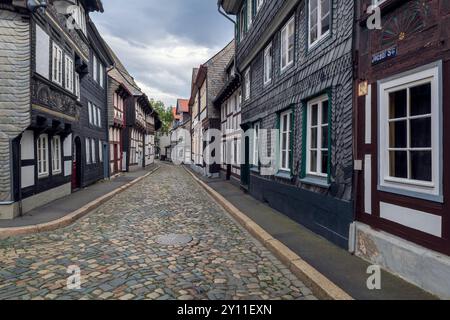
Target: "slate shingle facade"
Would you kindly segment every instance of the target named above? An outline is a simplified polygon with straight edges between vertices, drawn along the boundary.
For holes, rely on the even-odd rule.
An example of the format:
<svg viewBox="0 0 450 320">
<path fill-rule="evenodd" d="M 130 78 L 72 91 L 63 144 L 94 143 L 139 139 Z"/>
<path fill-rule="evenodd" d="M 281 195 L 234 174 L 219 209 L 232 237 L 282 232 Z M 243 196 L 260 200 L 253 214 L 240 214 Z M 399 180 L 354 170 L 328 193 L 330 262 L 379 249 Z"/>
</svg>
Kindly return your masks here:
<svg viewBox="0 0 450 320">
<path fill-rule="evenodd" d="M 352 129 L 352 64 L 352 37 L 354 9 L 352 0 L 331 1 L 331 32 L 314 47 L 308 48 L 308 0 L 295 1 L 265 0 L 260 10 L 254 16 L 252 24 L 237 46 L 237 65 L 242 75 L 250 66 L 251 96 L 249 100 L 242 103 L 242 122 L 245 129 L 251 128 L 256 121 L 260 122 L 262 129 L 277 129 L 279 125 L 279 113 L 290 108 L 293 112 L 293 152 L 290 177 L 274 175 L 270 176 L 262 176 L 244 165 L 242 174 L 244 178 L 249 175 L 248 187 L 251 194 L 339 245 L 347 248 L 349 227 L 353 217 L 353 152 Z M 306 182 L 304 172 L 305 163 L 304 112 L 307 101 L 321 94 L 329 94 L 331 106 L 331 157 L 328 181 L 329 185 L 325 187 L 312 183 Z M 281 29 L 293 17 L 295 17 L 295 54 L 293 66 L 281 72 Z M 264 85 L 264 48 L 272 42 L 273 62 L 272 82 L 268 85 Z M 269 139 L 268 143 L 277 153 L 279 148 L 276 141 Z"/>
</svg>

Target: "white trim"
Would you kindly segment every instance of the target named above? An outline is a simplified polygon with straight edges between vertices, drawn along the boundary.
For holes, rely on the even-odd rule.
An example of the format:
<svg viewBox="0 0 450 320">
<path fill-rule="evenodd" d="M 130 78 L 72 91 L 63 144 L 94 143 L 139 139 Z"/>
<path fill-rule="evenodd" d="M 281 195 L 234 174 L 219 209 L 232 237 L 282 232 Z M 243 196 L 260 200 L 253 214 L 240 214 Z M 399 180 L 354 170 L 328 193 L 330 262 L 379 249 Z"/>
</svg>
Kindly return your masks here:
<svg viewBox="0 0 450 320">
<path fill-rule="evenodd" d="M 365 203 L 364 209 L 366 214 L 372 214 L 372 157 L 370 154 L 366 154 L 368 155 L 365 155 L 364 168 L 364 205 Z"/>
<path fill-rule="evenodd" d="M 390 204 L 382 202 L 380 202 L 380 217 L 382 218 L 425 233 L 433 235 L 437 237 L 442 237 L 442 217 L 428 213 L 415 210 Z"/>
<path fill-rule="evenodd" d="M 380 190 L 389 192 L 408 193 L 407 195 L 418 198 L 426 198 L 432 200 L 442 202 L 442 134 L 441 130 L 442 120 L 442 97 L 441 99 L 442 86 L 440 73 L 441 69 L 440 65 L 433 64 L 425 69 L 423 68 L 414 70 L 405 75 L 400 75 L 396 77 L 379 82 L 379 165 L 379 186 Z M 432 141 L 431 145 L 432 159 L 432 182 L 390 177 L 389 170 L 389 153 L 387 152 L 389 145 L 389 93 L 419 85 L 425 83 L 431 83 L 431 115 Z M 408 102 L 409 100 L 409 89 L 408 91 Z"/>
<path fill-rule="evenodd" d="M 63 82 L 63 62 L 62 58 L 63 54 L 62 49 L 55 43 L 53 43 L 52 48 L 52 81 L 62 86 Z"/>
<path fill-rule="evenodd" d="M 322 131 L 324 127 L 328 127 L 328 134 L 329 136 L 330 124 L 327 118 L 325 123 L 323 123 L 322 114 L 323 104 L 326 100 L 328 102 L 328 106 L 327 115 L 329 112 L 329 98 L 327 94 L 326 94 L 307 102 L 307 134 L 306 138 L 307 142 L 306 161 L 307 166 L 306 169 L 307 175 L 320 176 L 318 177 L 327 178 L 329 172 L 322 172 L 322 152 L 327 151 L 329 157 L 331 156 L 328 143 L 326 148 L 322 148 Z M 317 105 L 317 124 L 313 126 L 317 131 L 316 144 L 316 148 L 312 148 L 311 143 L 312 119 L 312 114 L 311 110 L 313 105 Z M 311 166 L 311 152 L 314 151 L 317 153 L 316 164 L 316 171 L 312 171 Z M 328 164 L 327 166 L 327 171 L 328 171 Z"/>
<path fill-rule="evenodd" d="M 91 153 L 92 163 L 95 164 L 97 163 L 96 146 L 95 139 L 91 139 Z"/>
<path fill-rule="evenodd" d="M 42 178 L 50 176 L 49 175 L 49 150 L 48 135 L 46 134 L 41 134 L 38 138 L 36 144 L 37 142 L 37 162 L 38 178 Z"/>
<path fill-rule="evenodd" d="M 293 65 L 295 58 L 295 33 L 296 35 L 295 28 L 295 16 L 293 16 L 285 25 L 282 29 L 281 32 L 281 44 L 280 48 L 281 52 L 280 60 L 281 72 L 282 72 L 288 68 Z M 291 36 L 292 36 L 293 40 L 293 46 L 292 50 L 293 50 L 292 58 L 289 62 L 289 40 Z M 293 34 L 291 35 L 289 33 L 289 28 L 293 23 L 293 31 L 292 29 Z M 286 58 L 286 63 L 283 67 L 283 57 Z M 285 44 L 285 47 L 282 45 Z"/>
<path fill-rule="evenodd" d="M 290 163 L 292 150 L 291 149 L 292 119 L 292 111 L 290 109 L 280 114 L 280 134 L 279 143 L 280 141 L 279 148 L 279 169 L 285 171 L 291 172 Z M 286 149 L 283 149 L 283 136 L 286 132 Z M 287 115 L 287 128 L 283 126 L 283 118 Z M 283 164 L 283 153 L 287 154 L 286 155 L 286 160 Z"/>
<path fill-rule="evenodd" d="M 74 66 L 73 59 L 67 55 L 65 55 L 65 89 L 66 89 L 71 92 L 74 92 Z"/>
<path fill-rule="evenodd" d="M 85 138 L 85 142 L 86 158 L 86 164 L 91 164 L 91 145 L 90 147 L 91 142 L 89 138 Z"/>
<path fill-rule="evenodd" d="M 265 48 L 264 53 L 264 85 L 270 84 L 272 80 L 273 66 L 273 62 L 272 43 L 271 43 Z"/>
<path fill-rule="evenodd" d="M 52 163 L 52 174 L 58 174 L 62 173 L 62 160 L 61 153 L 62 155 L 61 144 L 61 140 L 60 136 L 54 136 L 52 139 L 51 143 Z"/>
<path fill-rule="evenodd" d="M 371 144 L 372 117 L 372 85 L 368 85 L 368 94 L 366 95 L 365 104 L 365 143 L 367 144 Z"/>
<path fill-rule="evenodd" d="M 329 10 L 328 14 L 329 22 L 329 28 L 326 32 L 322 34 L 322 4 L 321 0 L 317 0 L 317 39 L 312 42 L 311 41 L 311 0 L 309 0 L 308 5 L 308 18 L 307 16 L 308 22 L 308 42 L 309 48 L 312 48 L 324 38 L 330 34 L 331 26 L 331 15 L 332 11 L 331 9 L 332 5 L 331 0 L 327 0 L 329 1 Z"/>
<path fill-rule="evenodd" d="M 250 99 L 251 97 L 251 80 L 250 67 L 245 71 L 244 76 L 244 86 L 245 84 L 244 91 L 244 100 L 246 101 Z"/>
</svg>

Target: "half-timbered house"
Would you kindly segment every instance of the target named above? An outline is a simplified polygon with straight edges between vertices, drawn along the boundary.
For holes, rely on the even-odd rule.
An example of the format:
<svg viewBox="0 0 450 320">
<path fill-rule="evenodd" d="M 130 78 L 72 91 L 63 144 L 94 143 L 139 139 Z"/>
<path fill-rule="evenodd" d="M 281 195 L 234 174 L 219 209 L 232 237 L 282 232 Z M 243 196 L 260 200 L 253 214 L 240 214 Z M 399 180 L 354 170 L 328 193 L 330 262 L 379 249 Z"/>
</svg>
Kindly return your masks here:
<svg viewBox="0 0 450 320">
<path fill-rule="evenodd" d="M 240 77 L 236 72 L 234 65 L 234 54 L 228 65 L 224 71 L 226 75 L 226 82 L 214 101 L 215 106 L 220 110 L 221 118 L 221 141 L 222 145 L 221 156 L 221 177 L 234 182 L 240 185 L 241 159 L 241 142 L 242 138 L 241 121 L 241 105 L 242 99 Z"/>
<path fill-rule="evenodd" d="M 88 74 L 91 59 L 88 35 L 88 13 L 94 11 L 103 11 L 102 2 L 97 0 L 51 1 L 21 1 L 1 0 L 0 5 L 0 43 L 5 44 L 0 47 L 1 56 L 9 58 L 2 60 L 1 67 L 0 103 L 1 107 L 0 134 L 1 139 L 0 218 L 12 218 L 25 213 L 36 207 L 72 193 L 72 180 L 81 175 L 82 143 L 76 138 L 75 125 L 81 120 L 84 110 L 80 94 L 80 82 Z"/>
<path fill-rule="evenodd" d="M 355 86 L 355 137 L 357 145 L 356 156 L 362 169 L 357 176 L 357 196 L 354 248 L 357 255 L 383 266 L 416 284 L 443 297 L 450 298 L 450 135 L 450 0 L 423 1 L 419 0 L 404 1 L 388 0 L 380 1 L 362 0 L 356 7 L 356 16 L 354 53 L 357 66 L 357 76 Z M 381 10 L 381 29 L 373 29 L 373 4 L 377 4 Z"/>
<path fill-rule="evenodd" d="M 204 141 L 204 135 L 210 129 L 220 130 L 220 110 L 214 106 L 213 102 L 226 81 L 226 75 L 224 71 L 235 51 L 235 42 L 232 41 L 213 57 L 197 69 L 194 69 L 189 105 L 191 109 L 192 153 L 192 168 L 197 171 L 209 177 L 218 177 L 220 173 L 220 163 L 206 164 L 203 158 L 203 153 L 207 144 L 212 141 Z"/>
</svg>

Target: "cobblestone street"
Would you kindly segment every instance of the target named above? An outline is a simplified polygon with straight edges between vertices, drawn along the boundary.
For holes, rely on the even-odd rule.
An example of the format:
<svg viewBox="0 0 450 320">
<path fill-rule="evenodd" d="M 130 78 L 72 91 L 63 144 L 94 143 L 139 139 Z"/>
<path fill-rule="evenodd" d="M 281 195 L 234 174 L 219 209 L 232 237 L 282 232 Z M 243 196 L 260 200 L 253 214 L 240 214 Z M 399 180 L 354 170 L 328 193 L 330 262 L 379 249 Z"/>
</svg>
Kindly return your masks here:
<svg viewBox="0 0 450 320">
<path fill-rule="evenodd" d="M 279 261 L 267 250 L 228 216 L 226 212 L 213 201 L 183 168 L 161 164 L 161 168 L 155 173 L 99 208 L 72 226 L 58 231 L 8 239 L 0 241 L 0 299 L 194 299 L 314 299 L 310 291 Z M 155 242 L 159 235 L 180 234 L 189 236 L 194 239 L 186 245 L 172 246 L 163 245 Z M 80 266 L 81 272 L 81 290 L 67 290 L 67 268 L 72 265 Z"/>
</svg>

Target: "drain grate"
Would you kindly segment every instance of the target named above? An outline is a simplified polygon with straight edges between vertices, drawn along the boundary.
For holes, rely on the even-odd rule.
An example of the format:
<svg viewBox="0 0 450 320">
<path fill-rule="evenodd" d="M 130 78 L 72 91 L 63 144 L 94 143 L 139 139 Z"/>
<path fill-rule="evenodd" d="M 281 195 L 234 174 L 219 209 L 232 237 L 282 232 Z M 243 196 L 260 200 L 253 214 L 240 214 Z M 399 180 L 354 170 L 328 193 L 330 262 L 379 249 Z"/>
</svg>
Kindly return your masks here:
<svg viewBox="0 0 450 320">
<path fill-rule="evenodd" d="M 168 234 L 166 235 L 161 235 L 157 237 L 155 241 L 159 244 L 166 245 L 182 245 L 190 243 L 193 239 L 191 236 L 182 234 Z"/>
</svg>

